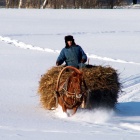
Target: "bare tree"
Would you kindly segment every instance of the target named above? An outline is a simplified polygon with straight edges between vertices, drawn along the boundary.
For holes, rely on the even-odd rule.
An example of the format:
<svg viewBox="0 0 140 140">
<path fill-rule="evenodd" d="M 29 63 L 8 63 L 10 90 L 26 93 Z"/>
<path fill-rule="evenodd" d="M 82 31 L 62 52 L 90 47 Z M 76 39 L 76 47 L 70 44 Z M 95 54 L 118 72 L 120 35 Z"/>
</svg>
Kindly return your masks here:
<svg viewBox="0 0 140 140">
<path fill-rule="evenodd" d="M 9 8 L 10 4 L 10 0 L 6 0 L 6 8 Z"/>
<path fill-rule="evenodd" d="M 44 9 L 48 3 L 48 0 L 44 0 L 42 7 Z"/>
<path fill-rule="evenodd" d="M 20 0 L 19 3 L 19 8 L 22 8 L 23 0 Z"/>
<path fill-rule="evenodd" d="M 75 8 L 79 8 L 79 5 L 80 1 L 78 0 L 74 0 L 74 6 Z"/>
<path fill-rule="evenodd" d="M 58 0 L 54 0 L 54 4 L 52 5 L 54 5 L 54 9 L 56 9 L 57 5 L 56 1 Z"/>
<path fill-rule="evenodd" d="M 41 6 L 41 0 L 38 0 L 38 7 L 40 10 Z"/>
<path fill-rule="evenodd" d="M 47 7 L 56 9 L 65 8 L 65 9 L 70 8 L 77 8 L 75 9 L 81 8 L 85 8 L 89 9 L 94 8 L 112 8 L 115 6 L 113 5 L 118 6 L 125 4 L 128 0 L 4 0 L 7 8 L 41 8 L 45 9 Z M 133 0 L 133 4 L 136 4 L 137 2 L 137 0 Z"/>
</svg>

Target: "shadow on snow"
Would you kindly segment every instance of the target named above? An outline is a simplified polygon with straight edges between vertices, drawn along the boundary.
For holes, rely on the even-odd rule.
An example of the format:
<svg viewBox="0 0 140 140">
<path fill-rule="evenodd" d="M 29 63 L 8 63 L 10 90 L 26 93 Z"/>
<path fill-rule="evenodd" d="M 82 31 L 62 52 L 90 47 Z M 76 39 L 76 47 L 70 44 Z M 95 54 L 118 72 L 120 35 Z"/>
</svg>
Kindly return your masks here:
<svg viewBox="0 0 140 140">
<path fill-rule="evenodd" d="M 125 116 L 140 116 L 140 102 L 121 102 L 123 103 L 118 103 L 117 107 L 116 105 L 117 109 L 118 111 L 119 109 L 119 114 Z"/>
</svg>

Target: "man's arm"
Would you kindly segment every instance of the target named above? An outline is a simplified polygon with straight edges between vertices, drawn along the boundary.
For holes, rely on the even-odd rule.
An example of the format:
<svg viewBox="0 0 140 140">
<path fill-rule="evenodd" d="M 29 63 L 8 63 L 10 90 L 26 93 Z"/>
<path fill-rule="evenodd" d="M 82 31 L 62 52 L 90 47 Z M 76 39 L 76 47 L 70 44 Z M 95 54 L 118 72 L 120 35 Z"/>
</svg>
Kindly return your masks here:
<svg viewBox="0 0 140 140">
<path fill-rule="evenodd" d="M 64 49 L 62 49 L 57 59 L 56 64 L 57 66 L 62 64 L 65 60 L 65 58 Z"/>
<path fill-rule="evenodd" d="M 82 58 L 81 62 L 84 63 L 87 61 L 87 56 L 81 47 L 80 46 L 81 55 L 82 53 Z"/>
</svg>

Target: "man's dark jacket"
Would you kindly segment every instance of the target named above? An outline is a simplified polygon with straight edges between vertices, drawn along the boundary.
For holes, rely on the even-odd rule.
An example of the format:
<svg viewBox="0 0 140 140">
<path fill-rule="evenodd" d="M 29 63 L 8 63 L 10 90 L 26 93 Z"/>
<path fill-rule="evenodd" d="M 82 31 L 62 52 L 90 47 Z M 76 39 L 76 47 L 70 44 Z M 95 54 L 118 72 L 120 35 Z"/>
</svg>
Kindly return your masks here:
<svg viewBox="0 0 140 140">
<path fill-rule="evenodd" d="M 71 66 L 78 67 L 78 64 L 82 63 L 81 62 L 81 61 L 86 62 L 87 60 L 87 56 L 83 50 L 79 45 L 71 45 L 73 46 L 63 48 L 60 53 L 60 54 L 57 59 L 56 64 L 57 62 L 59 66 L 60 65 L 65 61 L 67 66 Z"/>
</svg>

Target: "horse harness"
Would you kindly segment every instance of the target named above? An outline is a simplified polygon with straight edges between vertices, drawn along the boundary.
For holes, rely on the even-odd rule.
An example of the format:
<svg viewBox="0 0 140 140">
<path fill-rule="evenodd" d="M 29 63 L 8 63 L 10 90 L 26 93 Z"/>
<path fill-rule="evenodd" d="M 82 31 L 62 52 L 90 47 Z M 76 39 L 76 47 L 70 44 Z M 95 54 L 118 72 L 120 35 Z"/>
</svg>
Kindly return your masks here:
<svg viewBox="0 0 140 140">
<path fill-rule="evenodd" d="M 57 92 L 57 96 L 59 94 L 59 95 L 64 103 L 66 107 L 69 107 L 67 108 L 71 109 L 76 106 L 78 105 L 76 104 L 82 103 L 82 99 L 84 98 L 84 93 L 80 94 L 79 95 L 81 96 L 77 96 L 76 92 L 73 93 L 68 91 L 68 87 L 69 77 L 64 83 L 62 89 L 61 90 L 58 94 Z M 74 101 L 72 105 L 67 102 L 64 98 L 65 95 L 68 99 L 69 98 L 73 99 L 73 101 Z M 84 86 L 87 86 L 85 84 L 85 80 L 84 82 L 83 80 Z M 65 91 L 63 92 L 61 92 L 61 91 Z"/>
</svg>

